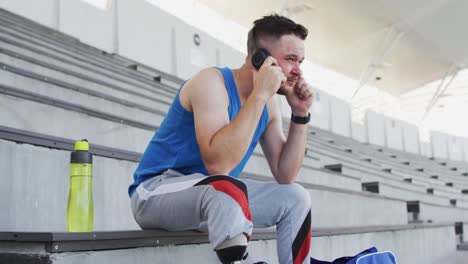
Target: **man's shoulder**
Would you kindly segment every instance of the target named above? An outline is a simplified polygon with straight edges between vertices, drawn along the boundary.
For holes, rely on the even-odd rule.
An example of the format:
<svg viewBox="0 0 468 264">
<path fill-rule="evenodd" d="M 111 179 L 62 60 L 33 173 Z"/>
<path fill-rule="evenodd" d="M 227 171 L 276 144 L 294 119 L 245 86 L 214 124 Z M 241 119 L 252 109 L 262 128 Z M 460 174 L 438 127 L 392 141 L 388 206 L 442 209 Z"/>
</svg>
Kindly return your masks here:
<svg viewBox="0 0 468 264">
<path fill-rule="evenodd" d="M 224 81 L 223 74 L 216 68 L 206 68 L 194 75 L 192 79 L 187 82 L 188 89 L 192 90 L 196 93 L 209 91 L 212 92 L 216 92 L 216 90 L 221 90 L 220 87 L 224 87 Z"/>
<path fill-rule="evenodd" d="M 225 87 L 224 80 L 222 73 L 216 68 L 206 68 L 195 74 L 193 78 L 187 82 L 186 87 L 182 90 L 181 99 L 182 102 L 187 102 L 188 108 L 192 109 L 193 105 L 198 102 L 204 104 L 209 100 L 216 98 L 217 103 L 223 104 L 228 102 L 227 96 L 227 92 Z"/>
<path fill-rule="evenodd" d="M 209 67 L 211 68 L 206 68 L 200 71 L 196 74 L 194 75 L 193 80 L 200 81 L 222 81 L 224 80 L 222 72 L 221 73 L 220 69 L 213 67 Z"/>
</svg>

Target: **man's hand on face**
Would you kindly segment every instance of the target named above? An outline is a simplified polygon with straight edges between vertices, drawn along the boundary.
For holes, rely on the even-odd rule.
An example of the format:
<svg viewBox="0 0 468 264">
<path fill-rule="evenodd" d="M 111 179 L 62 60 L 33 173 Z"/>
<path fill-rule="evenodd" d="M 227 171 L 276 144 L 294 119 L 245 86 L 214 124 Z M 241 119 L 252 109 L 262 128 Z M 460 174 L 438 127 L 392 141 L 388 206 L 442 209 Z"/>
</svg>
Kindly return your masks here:
<svg viewBox="0 0 468 264">
<path fill-rule="evenodd" d="M 264 62 L 261 67 L 258 71 L 254 70 L 252 72 L 253 76 L 254 88 L 253 92 L 260 96 L 266 100 L 272 97 L 286 80 L 286 78 L 274 57 L 269 56 Z"/>
<path fill-rule="evenodd" d="M 286 96 L 287 101 L 291 108 L 293 115 L 298 116 L 307 116 L 313 101 L 313 93 L 312 88 L 300 75 L 298 79 L 292 90 Z"/>
</svg>

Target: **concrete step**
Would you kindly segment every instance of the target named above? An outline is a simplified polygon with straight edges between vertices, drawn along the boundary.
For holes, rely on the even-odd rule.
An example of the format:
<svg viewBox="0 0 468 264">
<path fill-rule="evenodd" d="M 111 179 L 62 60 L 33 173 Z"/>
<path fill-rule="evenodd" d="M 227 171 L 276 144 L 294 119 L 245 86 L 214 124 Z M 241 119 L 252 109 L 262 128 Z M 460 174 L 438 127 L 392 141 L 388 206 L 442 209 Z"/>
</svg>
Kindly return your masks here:
<svg viewBox="0 0 468 264">
<path fill-rule="evenodd" d="M 458 251 L 450 253 L 432 261 L 431 263 L 434 264 L 442 263 L 453 264 L 465 264 L 468 262 L 466 261 L 468 258 L 468 251 L 462 251 L 458 250 Z"/>
<path fill-rule="evenodd" d="M 173 99 L 169 99 L 152 94 L 147 94 L 132 90 L 122 89 L 119 87 L 108 86 L 81 79 L 75 79 L 69 76 L 48 71 L 42 68 L 10 58 L 4 58 L 0 53 L 1 80 L 0 84 L 18 89 L 34 92 L 40 95 L 45 95 L 59 99 L 76 103 L 91 103 L 96 110 L 104 110 L 107 106 L 99 104 L 95 104 L 94 100 L 101 100 L 109 102 L 108 104 L 115 104 L 140 110 L 152 114 L 165 115 Z"/>
<path fill-rule="evenodd" d="M 121 92 L 106 92 L 106 89 L 94 89 L 84 84 L 74 84 L 47 77 L 47 80 L 38 80 L 39 76 L 31 78 L 5 71 L 0 71 L 0 84 L 5 91 L 12 91 L 19 93 L 31 94 L 38 98 L 47 98 L 70 103 L 81 107 L 119 117 L 123 119 L 129 119 L 154 126 L 162 121 L 168 110 L 169 106 L 166 102 L 154 101 L 152 107 L 150 104 L 151 100 L 145 98 L 134 96 Z M 147 105 L 139 104 L 144 101 Z"/>
<path fill-rule="evenodd" d="M 89 59 L 94 60 L 98 58 L 101 63 L 117 66 L 121 70 L 128 71 L 132 76 L 131 81 L 138 80 L 151 86 L 155 82 L 166 86 L 172 92 L 176 91 L 183 82 L 180 78 L 147 66 L 133 60 L 121 56 L 117 54 L 110 54 L 81 42 L 75 38 L 50 28 L 45 27 L 34 22 L 1 9 L 0 24 L 0 28 L 7 30 L 11 33 L 16 33 L 16 35 L 25 38 L 67 51 L 71 51 L 75 54 L 80 54 Z M 116 74 L 115 78 L 119 77 L 123 74 Z M 54 57 L 50 53 L 47 57 Z"/>
<path fill-rule="evenodd" d="M 17 28 L 25 28 L 32 31 L 37 32 L 43 32 L 43 34 L 47 34 L 49 37 L 61 42 L 66 43 L 77 43 L 80 41 L 75 37 L 71 36 L 56 30 L 43 25 L 36 22 L 28 18 L 14 13 L 0 7 L 0 17 L 6 20 L 11 22 Z"/>
<path fill-rule="evenodd" d="M 9 232 L 0 233 L 0 260 L 10 260 L 14 257 L 30 263 L 115 263 L 219 263 L 211 247 L 207 242 L 207 234 L 190 232 L 168 232 L 153 230 L 149 231 L 133 231 L 74 233 L 46 232 L 40 233 Z M 364 249 L 375 246 L 382 251 L 388 250 L 394 253 L 399 263 L 427 264 L 442 256 L 453 254 L 456 250 L 455 235 L 452 223 L 442 225 L 365 226 L 358 228 L 337 228 L 325 229 L 315 228 L 313 232 L 311 255 L 315 258 L 329 261 L 342 256 L 354 255 Z M 253 240 L 249 245 L 249 254 L 255 260 L 261 260 L 271 263 L 277 263 L 275 233 L 269 230 L 254 230 Z M 37 262 L 30 262 L 35 257 Z"/>
<path fill-rule="evenodd" d="M 361 147 L 358 153 L 369 155 L 373 155 L 375 159 L 388 165 L 392 165 L 393 169 L 394 167 L 396 171 L 402 170 L 400 171 L 410 174 L 417 173 L 421 173 L 417 170 L 423 169 L 424 174 L 439 174 L 444 177 L 448 181 L 454 181 L 463 180 L 460 174 L 453 171 L 447 168 L 444 168 L 440 166 L 433 161 L 421 156 L 422 157 L 415 157 L 415 159 L 419 159 L 423 158 L 423 160 L 411 160 L 410 164 L 415 165 L 410 167 L 407 165 L 402 164 L 402 162 L 389 158 L 388 154 L 383 154 L 380 152 L 367 149 Z M 408 157 L 404 159 L 408 162 Z"/>
<path fill-rule="evenodd" d="M 421 201 L 413 200 L 415 201 L 408 201 L 409 222 L 418 221 L 429 223 L 439 223 L 443 222 L 452 221 L 466 222 L 468 219 L 468 209 L 464 208 L 459 208 L 451 206 L 444 206 Z"/>
<path fill-rule="evenodd" d="M 373 169 L 368 166 L 361 166 L 362 161 L 347 161 L 342 165 L 340 165 L 340 170 L 344 175 L 348 175 L 360 178 L 362 182 L 373 182 L 380 183 L 382 189 L 381 194 L 392 197 L 396 197 L 407 200 L 420 200 L 441 205 L 451 205 L 454 199 L 457 206 L 466 207 L 466 199 L 464 195 L 460 193 L 455 193 L 445 192 L 441 189 L 437 189 L 436 195 L 427 193 L 427 188 L 423 185 L 411 184 L 407 182 L 403 181 L 403 177 L 396 175 L 392 175 L 395 173 L 389 173 L 378 171 L 378 168 Z M 327 159 L 320 155 L 320 162 L 326 162 Z M 320 149 L 315 149 L 317 153 L 323 151 Z M 441 188 L 446 188 L 446 186 L 442 186 Z M 340 157 L 337 155 L 336 160 Z"/>
<path fill-rule="evenodd" d="M 339 135 L 336 135 L 329 132 L 322 131 L 322 132 L 316 134 L 319 135 L 324 133 L 328 136 L 321 135 L 316 137 L 317 140 L 323 144 L 328 145 L 331 147 L 340 148 L 349 148 L 354 150 L 354 153 L 365 155 L 372 156 L 377 160 L 380 160 L 389 164 L 393 164 L 397 167 L 402 166 L 403 161 L 407 161 L 411 159 L 411 164 L 415 164 L 420 162 L 416 169 L 420 168 L 429 169 L 433 168 L 436 163 L 434 160 L 431 160 L 424 156 L 407 153 L 369 144 L 362 144 L 353 140 L 347 139 Z M 446 168 L 446 169 L 442 171 L 448 172 L 450 175 L 461 176 Z M 331 139 L 334 143 L 332 145 L 330 142 Z M 378 151 L 379 148 L 383 151 Z M 438 168 L 442 168 L 439 165 Z"/>
<path fill-rule="evenodd" d="M 130 67 L 130 65 L 135 65 L 135 70 L 141 72 L 146 73 L 152 76 L 158 75 L 162 77 L 160 81 L 161 83 L 165 84 L 170 87 L 174 88 L 178 88 L 185 81 L 178 77 L 167 73 L 165 73 L 136 61 L 126 57 L 121 56 L 118 54 L 112 54 L 112 59 L 120 61 L 121 64 L 127 65 L 127 67 Z"/>
<path fill-rule="evenodd" d="M 409 167 L 405 165 L 398 162 L 387 162 L 386 166 L 387 165 L 393 167 L 396 172 L 400 172 L 404 174 L 415 175 L 413 174 L 426 176 L 431 175 L 436 175 L 441 174 L 441 179 L 443 178 L 447 182 L 453 182 L 462 184 L 466 184 L 465 179 L 461 175 L 455 174 L 450 170 L 434 170 L 430 164 L 422 164 L 418 166 L 414 167 Z M 382 160 L 381 158 L 381 162 L 385 162 Z"/>
<path fill-rule="evenodd" d="M 376 182 L 396 188 L 414 192 L 421 195 L 421 200 L 429 202 L 434 202 L 432 196 L 439 200 L 443 199 L 445 204 L 450 203 L 450 200 L 454 199 L 457 201 L 457 205 L 468 208 L 466 196 L 461 193 L 461 190 L 454 190 L 451 192 L 446 191 L 445 186 L 437 187 L 429 185 L 425 183 L 421 183 L 416 180 L 411 182 L 405 181 L 406 178 L 398 178 L 393 175 L 389 175 L 388 173 L 372 172 L 372 170 L 361 169 L 348 164 L 346 165 L 341 165 L 343 174 L 360 177 L 362 182 Z"/>
<path fill-rule="evenodd" d="M 130 151 L 143 152 L 157 127 L 150 124 L 140 122 L 130 119 L 123 119 L 121 116 L 111 115 L 98 111 L 86 108 L 80 106 L 69 102 L 54 100 L 50 98 L 39 97 L 35 94 L 22 92 L 17 94 L 5 96 L 6 90 L 0 87 L 0 117 L 3 126 L 59 137 L 67 136 L 68 138 L 77 140 L 85 138 L 91 142 L 106 146 Z"/>
<path fill-rule="evenodd" d="M 160 78 L 156 78 L 134 70 L 118 63 L 120 62 L 114 59 L 110 56 L 104 56 L 103 54 L 89 53 L 87 47 L 83 52 L 83 43 L 79 43 L 71 45 L 53 41 L 47 36 L 42 36 L 35 32 L 28 31 L 23 28 L 17 28 L 16 26 L 12 26 L 11 22 L 5 20 L 0 17 L 0 32 L 3 37 L 7 37 L 11 40 L 18 42 L 41 51 L 50 52 L 60 56 L 64 56 L 67 58 L 83 62 L 89 65 L 91 65 L 105 69 L 110 72 L 133 79 L 133 81 L 138 80 L 139 83 L 145 83 L 148 85 L 154 85 L 155 81 L 160 83 Z"/>
<path fill-rule="evenodd" d="M 404 180 L 405 178 L 386 172 L 384 172 L 378 169 L 377 168 L 373 170 L 368 168 L 359 167 L 359 166 L 355 164 L 351 164 L 345 163 L 347 164 L 339 164 L 342 168 L 342 173 L 360 178 L 362 182 L 380 182 L 390 184 L 420 192 L 426 192 L 427 188 L 423 185 L 418 184 L 413 182 L 409 182 Z"/>
<path fill-rule="evenodd" d="M 85 51 L 94 56 L 98 57 L 102 57 L 106 54 L 101 50 L 87 44 L 83 43 L 77 38 L 44 25 L 15 14 L 7 11 L 3 9 L 0 9 L 1 17 L 0 21 L 4 27 L 6 27 L 15 31 L 21 32 L 25 34 L 59 46 L 68 47 L 72 47 L 76 46 L 80 48 L 78 51 Z"/>
<path fill-rule="evenodd" d="M 308 190 L 311 196 L 312 204 L 312 222 L 314 226 L 321 227 L 339 227 L 350 226 L 373 225 L 378 225 L 382 223 L 386 225 L 399 225 L 407 223 L 407 217 L 406 202 L 399 199 L 381 197 L 370 193 L 360 192 L 307 183 L 298 182 Z M 261 181 L 272 181 L 271 177 L 262 175 L 253 175 L 246 173 L 245 177 L 248 178 Z M 387 208 L 383 211 L 379 208 Z M 379 214 L 374 213 L 379 210 Z"/>
<path fill-rule="evenodd" d="M 457 249 L 461 251 L 468 251 L 468 242 L 463 242 L 465 243 L 460 243 L 462 244 L 457 245 Z"/>
<path fill-rule="evenodd" d="M 69 167 L 70 151 L 66 151 L 33 146 L 26 144 L 19 144 L 10 141 L 0 140 L 0 154 L 5 158 L 0 159 L 0 166 L 3 172 L 0 176 L 2 183 L 0 187 L 0 207 L 3 212 L 8 212 L 0 215 L 0 230 L 7 231 L 12 230 L 35 231 L 65 230 L 66 224 L 66 213 L 69 184 Z M 128 194 L 126 189 L 133 180 L 132 173 L 136 167 L 136 162 L 122 160 L 95 155 L 93 159 L 93 189 L 95 230 L 110 230 L 133 229 L 138 228 L 131 213 Z"/>
<path fill-rule="evenodd" d="M 450 199 L 444 197 L 440 197 L 435 195 L 431 195 L 424 192 L 417 192 L 406 188 L 379 182 L 368 182 L 364 184 L 370 185 L 371 183 L 375 187 L 372 189 L 377 189 L 379 194 L 387 197 L 398 198 L 407 201 L 415 200 L 419 200 L 430 203 L 445 206 L 451 206 Z"/>
<path fill-rule="evenodd" d="M 2 184 L 0 192 L 1 210 L 10 212 L 6 215 L 2 214 L 0 230 L 21 230 L 26 231 L 65 230 L 65 215 L 69 175 L 69 151 L 60 150 L 0 140 L 0 147 L 1 155 L 5 158 L 0 161 L 0 168 L 4 168 L 5 173 L 1 175 Z M 377 195 L 300 182 L 309 192 L 313 201 L 312 212 L 313 217 L 312 224 L 317 227 L 329 227 L 375 225 L 383 224 L 388 225 L 399 225 L 407 223 L 407 215 L 406 204 L 403 200 L 383 198 Z M 120 160 L 107 157 L 95 156 L 94 163 L 93 189 L 95 204 L 95 226 L 97 230 L 119 230 L 136 228 L 130 210 L 127 189 L 132 180 L 132 176 L 137 164 L 135 161 Z M 251 174 L 248 169 L 243 177 L 263 181 L 273 182 L 272 176 Z M 46 192 L 41 188 L 36 187 L 47 184 L 47 190 L 56 190 Z M 374 213 L 379 210 L 379 214 Z"/>
<path fill-rule="evenodd" d="M 418 182 L 424 183 L 424 185 L 429 186 L 437 185 L 441 188 L 438 190 L 443 192 L 447 191 L 457 195 L 461 193 L 456 190 L 454 191 L 451 187 L 446 185 L 446 182 L 441 179 L 437 180 L 432 179 L 427 175 L 419 173 L 419 175 L 415 170 L 410 173 L 406 171 L 402 171 L 386 165 L 381 161 L 377 161 L 372 158 L 365 158 L 361 155 L 350 154 L 340 150 L 334 149 L 324 145 L 309 141 L 310 152 L 317 148 L 317 152 L 324 156 L 328 157 L 328 161 L 328 162 L 341 163 L 355 167 L 361 170 L 369 170 L 371 176 L 375 171 L 391 168 L 391 175 L 397 177 L 402 180 L 408 178 L 417 178 Z M 461 190 L 468 183 L 458 184 L 461 185 L 457 187 Z M 327 159 L 327 158 L 320 157 L 323 164 Z M 365 160 L 369 160 L 372 162 L 362 162 Z M 460 199 L 464 199 L 462 196 Z"/>
<path fill-rule="evenodd" d="M 159 82 L 155 82 L 151 85 L 140 82 L 134 78 L 126 77 L 104 69 L 98 65 L 87 63 L 65 56 L 52 52 L 46 50 L 42 50 L 36 46 L 33 46 L 29 43 L 24 43 L 15 40 L 3 35 L 0 29 L 0 42 L 2 45 L 0 52 L 6 55 L 29 62 L 35 65 L 40 65 L 46 68 L 55 70 L 70 75 L 85 79 L 93 80 L 107 86 L 112 86 L 121 87 L 120 89 L 139 91 L 142 93 L 149 92 L 149 96 L 157 94 L 158 95 L 172 98 L 177 90 L 172 88 L 169 88 Z"/>
<path fill-rule="evenodd" d="M 450 187 L 467 188 L 468 186 L 468 181 L 461 176 L 456 176 L 445 174 L 440 174 L 440 172 L 436 172 L 434 171 L 428 170 L 423 173 L 419 172 L 415 172 L 410 170 L 403 170 L 400 168 L 394 168 L 395 173 L 399 173 L 411 176 L 411 175 L 416 176 L 420 176 L 419 178 L 423 181 L 424 181 L 428 183 L 434 182 L 430 179 L 430 176 L 435 175 L 439 175 L 439 183 L 444 186 Z M 451 186 L 446 184 L 451 182 Z M 446 188 L 449 189 L 451 188 Z"/>
<path fill-rule="evenodd" d="M 315 160 L 306 157 L 303 162 L 303 165 L 300 171 L 297 179 L 302 182 L 307 183 L 338 188 L 349 190 L 357 191 L 361 191 L 361 183 L 359 178 L 354 177 L 332 172 L 328 170 L 314 167 Z M 246 170 L 253 173 L 263 175 L 271 175 L 271 172 L 269 168 L 268 163 L 265 157 L 262 152 L 254 152 L 251 158 L 246 166 Z"/>
</svg>

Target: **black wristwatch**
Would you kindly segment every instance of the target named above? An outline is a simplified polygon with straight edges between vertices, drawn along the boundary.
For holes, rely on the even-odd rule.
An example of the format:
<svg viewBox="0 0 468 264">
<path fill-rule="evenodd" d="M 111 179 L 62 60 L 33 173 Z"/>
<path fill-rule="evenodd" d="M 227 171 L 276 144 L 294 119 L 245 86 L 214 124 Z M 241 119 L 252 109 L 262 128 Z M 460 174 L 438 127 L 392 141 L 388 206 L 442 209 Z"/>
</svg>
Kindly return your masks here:
<svg viewBox="0 0 468 264">
<path fill-rule="evenodd" d="M 293 116 L 295 115 L 291 114 L 291 121 L 297 124 L 305 124 L 309 123 L 309 122 L 311 118 L 310 111 L 307 116 Z"/>
</svg>

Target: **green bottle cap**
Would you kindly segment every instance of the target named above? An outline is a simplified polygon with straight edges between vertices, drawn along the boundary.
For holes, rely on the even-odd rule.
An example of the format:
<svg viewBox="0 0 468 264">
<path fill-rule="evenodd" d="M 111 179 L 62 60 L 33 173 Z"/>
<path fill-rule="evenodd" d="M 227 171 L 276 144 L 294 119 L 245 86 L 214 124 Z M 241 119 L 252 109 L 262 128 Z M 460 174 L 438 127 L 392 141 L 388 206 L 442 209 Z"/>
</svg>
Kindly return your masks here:
<svg viewBox="0 0 468 264">
<path fill-rule="evenodd" d="M 75 151 L 89 151 L 89 144 L 87 140 L 86 139 L 82 139 L 84 140 L 78 141 L 75 142 L 75 146 L 74 147 Z"/>
<path fill-rule="evenodd" d="M 89 144 L 87 140 L 83 138 L 83 140 L 75 142 L 74 150 L 71 154 L 71 160 L 70 158 L 71 163 L 92 163 L 92 155 L 89 151 Z"/>
</svg>

